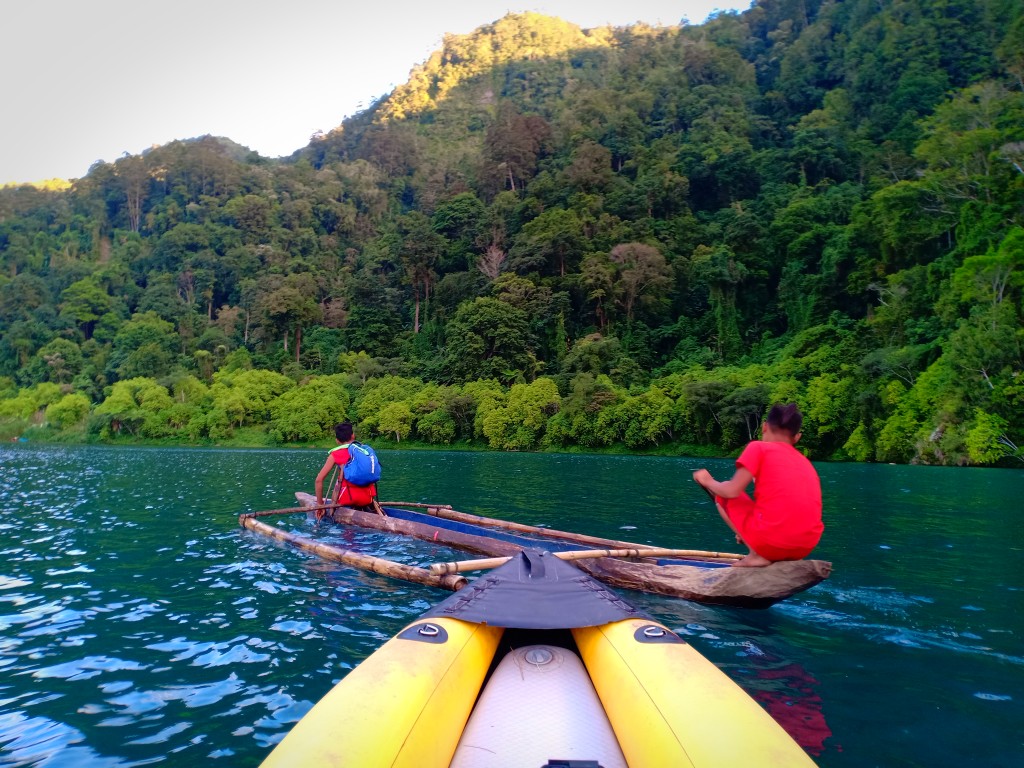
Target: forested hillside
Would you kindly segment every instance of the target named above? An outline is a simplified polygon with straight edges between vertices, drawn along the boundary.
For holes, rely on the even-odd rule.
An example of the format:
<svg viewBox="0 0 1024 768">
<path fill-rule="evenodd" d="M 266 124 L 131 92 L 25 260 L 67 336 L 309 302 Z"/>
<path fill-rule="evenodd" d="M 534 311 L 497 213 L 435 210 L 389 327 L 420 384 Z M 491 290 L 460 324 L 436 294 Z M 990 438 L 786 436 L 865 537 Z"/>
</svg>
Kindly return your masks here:
<svg viewBox="0 0 1024 768">
<path fill-rule="evenodd" d="M 271 161 L 220 137 L 176 142 L 94 167 L 66 189 L 23 186 L 0 189 L 0 406 L 4 434 L 52 439 L 128 439 L 317 441 L 343 416 L 355 420 L 361 438 L 514 449 L 604 449 L 730 452 L 750 439 L 771 402 L 796 400 L 807 415 L 802 445 L 817 459 L 1020 466 L 1024 418 L 1024 0 L 759 0 L 748 13 L 721 15 L 700 26 L 586 29 L 536 14 L 510 15 L 465 36 L 452 36 L 395 91 L 283 161 Z"/>
</svg>

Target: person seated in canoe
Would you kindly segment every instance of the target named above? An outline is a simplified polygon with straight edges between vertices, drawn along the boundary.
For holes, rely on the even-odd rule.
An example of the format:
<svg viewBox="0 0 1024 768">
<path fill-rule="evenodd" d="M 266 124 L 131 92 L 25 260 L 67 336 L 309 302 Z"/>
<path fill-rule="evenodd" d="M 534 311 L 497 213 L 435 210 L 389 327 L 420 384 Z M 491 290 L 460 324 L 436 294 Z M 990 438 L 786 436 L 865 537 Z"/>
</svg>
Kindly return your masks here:
<svg viewBox="0 0 1024 768">
<path fill-rule="evenodd" d="M 762 439 L 750 442 L 737 459 L 735 475 L 727 481 L 717 481 L 706 468 L 693 472 L 693 479 L 713 496 L 719 513 L 736 535 L 737 541 L 748 546 L 749 554 L 735 562 L 733 566 L 765 566 L 777 561 L 804 559 L 820 541 L 823 530 L 820 480 L 810 461 L 794 447 L 801 437 L 802 415 L 795 403 L 773 405 L 762 427 Z M 753 499 L 745 491 L 752 481 L 755 485 Z"/>
<path fill-rule="evenodd" d="M 315 481 L 315 491 L 317 507 L 323 505 L 323 483 L 334 467 L 339 466 L 341 473 L 334 487 L 333 503 L 349 507 L 361 508 L 372 506 L 377 495 L 376 482 L 363 486 L 350 484 L 344 477 L 344 468 L 350 459 L 349 448 L 354 441 L 354 429 L 352 424 L 347 421 L 335 426 L 335 434 L 338 445 L 329 452 L 328 456 Z M 325 510 L 320 509 L 316 512 L 318 521 L 325 514 Z"/>
</svg>

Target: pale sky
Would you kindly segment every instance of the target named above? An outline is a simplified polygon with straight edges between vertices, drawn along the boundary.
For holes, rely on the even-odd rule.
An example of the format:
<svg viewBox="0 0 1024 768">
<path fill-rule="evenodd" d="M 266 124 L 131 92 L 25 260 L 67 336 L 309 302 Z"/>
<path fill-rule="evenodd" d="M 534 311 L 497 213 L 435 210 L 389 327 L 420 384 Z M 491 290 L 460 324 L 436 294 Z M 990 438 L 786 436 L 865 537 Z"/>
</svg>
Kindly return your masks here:
<svg viewBox="0 0 1024 768">
<path fill-rule="evenodd" d="M 654 25 L 700 24 L 715 10 L 748 10 L 751 0 L 549 0 L 545 2 L 506 0 L 275 0 L 0 0 L 0 183 L 80 178 L 96 160 L 112 161 L 171 141 L 209 134 L 227 137 L 268 157 L 285 156 L 306 145 L 315 131 L 328 131 L 405 81 L 411 69 L 440 47 L 444 33 L 466 34 L 511 12 L 534 11 L 565 19 L 586 29 L 606 25 L 623 26 L 639 21 Z"/>
</svg>

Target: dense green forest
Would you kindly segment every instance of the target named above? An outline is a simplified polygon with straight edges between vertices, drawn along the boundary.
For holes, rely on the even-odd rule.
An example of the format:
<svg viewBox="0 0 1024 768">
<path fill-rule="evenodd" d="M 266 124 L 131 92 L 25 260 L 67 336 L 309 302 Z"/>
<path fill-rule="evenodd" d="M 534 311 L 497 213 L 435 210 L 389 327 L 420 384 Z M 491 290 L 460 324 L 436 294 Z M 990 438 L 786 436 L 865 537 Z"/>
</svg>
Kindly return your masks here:
<svg viewBox="0 0 1024 768">
<path fill-rule="evenodd" d="M 817 459 L 1021 466 L 1024 415 L 1024 0 L 758 0 L 748 12 L 722 14 L 699 26 L 583 29 L 537 14 L 511 14 L 466 36 L 452 36 L 395 91 L 286 159 L 270 161 L 224 138 L 202 137 L 97 165 L 65 188 L 21 185 L 0 190 L 0 430 L 39 439 L 316 442 L 342 417 L 352 418 L 362 439 L 522 450 L 616 450 L 729 453 L 752 437 L 771 402 L 798 401 L 806 415 L 803 446 Z"/>
</svg>

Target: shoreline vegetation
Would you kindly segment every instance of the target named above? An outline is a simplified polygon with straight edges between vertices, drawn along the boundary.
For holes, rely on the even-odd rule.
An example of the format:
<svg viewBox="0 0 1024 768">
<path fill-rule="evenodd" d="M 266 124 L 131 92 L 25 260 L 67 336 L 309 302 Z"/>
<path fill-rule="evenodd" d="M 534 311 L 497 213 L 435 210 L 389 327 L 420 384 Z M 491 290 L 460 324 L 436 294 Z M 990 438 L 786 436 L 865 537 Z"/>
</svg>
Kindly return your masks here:
<svg viewBox="0 0 1024 768">
<path fill-rule="evenodd" d="M 214 374 L 210 386 L 190 375 L 179 375 L 169 387 L 145 376 L 116 382 L 97 406 L 68 386 L 44 383 L 0 396 L 0 441 L 54 444 L 190 447 L 322 449 L 330 445 L 335 423 L 351 419 L 361 440 L 382 449 L 546 452 L 722 458 L 734 457 L 749 440 L 757 438 L 766 402 L 800 389 L 799 381 L 783 377 L 768 385 L 741 386 L 735 381 L 722 382 L 722 369 L 659 378 L 647 389 L 622 390 L 606 376 L 575 376 L 572 394 L 562 397 L 556 380 L 544 377 L 506 387 L 494 379 L 447 386 L 389 374 L 362 381 L 358 375 L 306 376 L 299 383 L 280 373 L 247 367 L 248 353 L 241 349 L 230 364 Z M 813 460 L 871 462 L 872 455 L 857 455 L 856 433 L 840 446 L 818 422 L 807 419 L 800 448 Z M 1020 458 L 1005 447 L 1000 454 L 981 454 L 982 461 L 963 460 L 956 463 L 1012 466 Z M 976 441 L 985 449 L 998 436 L 988 432 Z M 708 398 L 709 390 L 722 398 L 717 402 Z"/>
<path fill-rule="evenodd" d="M 166 389 L 152 379 L 137 379 L 119 386 L 99 407 L 82 408 L 62 427 L 60 404 L 73 395 L 47 386 L 20 395 L 31 402 L 41 395 L 53 398 L 53 402 L 34 411 L 28 418 L 0 417 L 0 441 L 60 445 L 91 445 L 322 450 L 331 445 L 334 423 L 351 419 L 357 424 L 357 438 L 383 449 L 423 450 L 514 451 L 624 455 L 684 456 L 713 458 L 737 455 L 717 446 L 680 442 L 647 434 L 648 444 L 627 446 L 611 431 L 608 444 L 579 445 L 568 442 L 554 443 L 544 430 L 548 420 L 543 411 L 554 408 L 558 399 L 549 382 L 547 402 L 521 403 L 509 413 L 509 392 L 495 382 L 483 382 L 489 395 L 486 407 L 462 413 L 464 433 L 437 398 L 459 398 L 459 388 L 442 388 L 396 377 L 386 377 L 378 382 L 369 382 L 362 406 L 386 414 L 398 410 L 399 419 L 383 422 L 371 416 L 359 419 L 360 407 L 345 405 L 350 399 L 345 389 L 336 389 L 335 411 L 311 415 L 302 404 L 299 412 L 282 413 L 296 398 L 275 406 L 281 395 L 262 408 L 279 416 L 265 423 L 225 424 L 208 397 L 203 406 L 174 403 Z M 395 388 L 419 389 L 419 394 L 433 397 L 399 405 L 397 409 L 371 396 L 378 383 L 381 389 Z M 323 402 L 326 390 L 309 384 L 309 395 Z M 0 400 L 0 414 L 11 409 L 14 399 Z M 250 392 L 249 409 L 258 409 L 259 395 Z M 244 380 L 268 378 L 265 371 L 254 371 Z M 505 411 L 487 421 L 487 415 L 500 407 Z M 117 408 L 117 396 L 125 396 L 127 388 L 133 390 Z M 222 425 L 210 435 L 209 423 Z M 190 389 L 203 388 L 198 382 L 190 382 Z M 461 401 L 462 408 L 471 407 L 472 401 Z M 424 410 L 424 401 L 435 409 Z M 415 402 L 421 403 L 414 416 Z M 383 427 L 394 431 L 382 434 Z"/>
<path fill-rule="evenodd" d="M 766 407 L 796 401 L 805 417 L 801 449 L 815 460 L 1024 467 L 1024 98 L 1024 7 L 1018 2 L 759 1 L 747 12 L 717 14 L 702 25 L 584 29 L 537 13 L 510 14 L 467 35 L 451 35 L 402 85 L 287 158 L 268 159 L 222 136 L 175 141 L 95 166 L 70 183 L 0 187 L 0 420 L 7 435 L 59 441 L 271 446 L 328 444 L 331 426 L 347 417 L 366 442 L 411 447 L 729 455 L 756 436 Z"/>
<path fill-rule="evenodd" d="M 276 443 L 267 439 L 264 433 L 243 434 L 227 440 L 194 442 L 180 439 L 146 439 L 122 438 L 104 441 L 85 439 L 84 435 L 53 431 L 43 428 L 30 428 L 19 434 L 10 436 L 3 427 L 8 425 L 0 425 L 0 442 L 50 446 L 76 446 L 222 449 L 253 450 L 299 450 L 325 452 L 331 447 L 327 438 L 312 443 Z M 739 455 L 739 450 L 726 453 L 705 447 L 681 444 L 672 444 L 645 450 L 629 450 L 622 447 L 587 448 L 578 446 L 532 449 L 530 453 L 580 455 L 639 456 L 685 458 L 728 459 Z M 378 438 L 371 441 L 375 450 L 495 452 L 513 452 L 490 448 L 486 443 L 467 440 L 445 445 L 439 445 L 413 440 L 398 443 L 385 438 Z"/>
</svg>

